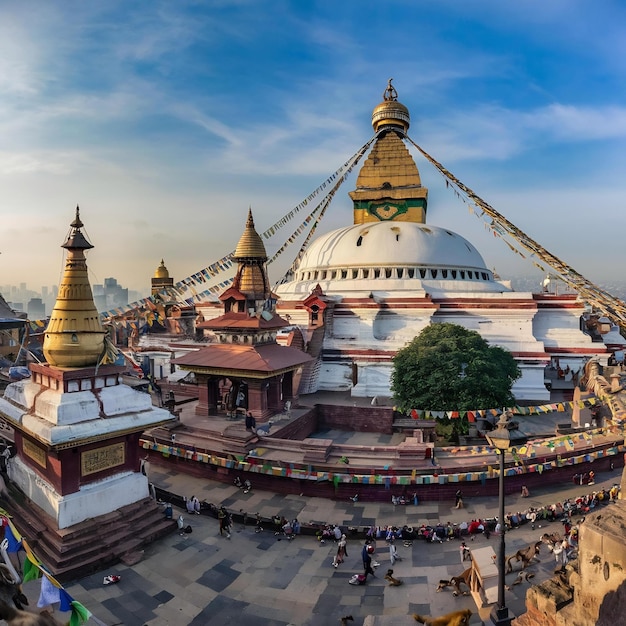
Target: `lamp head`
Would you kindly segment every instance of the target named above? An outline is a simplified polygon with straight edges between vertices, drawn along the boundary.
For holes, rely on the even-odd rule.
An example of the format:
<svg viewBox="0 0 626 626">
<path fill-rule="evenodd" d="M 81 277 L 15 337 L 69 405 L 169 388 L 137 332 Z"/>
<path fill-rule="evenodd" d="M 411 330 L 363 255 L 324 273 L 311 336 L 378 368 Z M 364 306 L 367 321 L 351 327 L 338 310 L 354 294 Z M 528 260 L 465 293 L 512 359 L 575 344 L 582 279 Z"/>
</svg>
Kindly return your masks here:
<svg viewBox="0 0 626 626">
<path fill-rule="evenodd" d="M 511 430 L 517 429 L 517 423 L 512 421 L 512 413 L 507 410 L 502 413 L 496 427 L 486 437 L 490 445 L 500 450 L 506 450 L 510 448 L 511 444 Z"/>
</svg>

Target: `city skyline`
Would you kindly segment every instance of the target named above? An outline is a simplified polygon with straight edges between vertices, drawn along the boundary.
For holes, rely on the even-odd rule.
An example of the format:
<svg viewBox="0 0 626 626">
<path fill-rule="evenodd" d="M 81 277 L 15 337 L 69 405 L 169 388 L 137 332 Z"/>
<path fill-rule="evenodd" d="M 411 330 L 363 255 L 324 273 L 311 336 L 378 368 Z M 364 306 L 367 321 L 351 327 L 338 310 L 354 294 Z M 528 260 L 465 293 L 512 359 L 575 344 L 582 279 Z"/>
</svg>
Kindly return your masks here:
<svg viewBox="0 0 626 626">
<path fill-rule="evenodd" d="M 189 276 L 234 250 L 250 206 L 260 233 L 271 226 L 317 188 L 371 137 L 370 117 L 390 77 L 411 115 L 410 137 L 519 228 L 592 281 L 599 283 L 619 279 L 626 131 L 624 84 L 625 9 L 614 1 L 592 8 L 582 1 L 503 5 L 495 0 L 466 3 L 393 1 L 384 7 L 372 2 L 277 2 L 272 12 L 252 0 L 224 1 L 210 6 L 156 2 L 54 5 L 40 1 L 28 5 L 7 1 L 0 29 L 0 81 L 5 95 L 0 110 L 0 176 L 4 235 L 0 249 L 0 267 L 5 284 L 58 285 L 63 269 L 62 248 L 77 203 L 93 249 L 87 258 L 92 285 L 112 275 L 129 289 L 149 295 L 149 282 L 162 257 L 175 281 Z M 412 148 L 424 184 L 430 191 L 427 222 L 456 230 L 477 247 L 488 265 L 505 278 L 535 271 L 489 231 L 446 186 L 441 176 Z M 347 195 L 357 182 L 354 171 L 338 192 L 317 234 L 352 222 L 351 203 Z M 270 257 L 283 243 L 272 239 L 266 243 Z M 273 281 L 278 279 L 283 265 L 269 270 Z M 286 252 L 295 256 L 297 244 Z"/>
</svg>

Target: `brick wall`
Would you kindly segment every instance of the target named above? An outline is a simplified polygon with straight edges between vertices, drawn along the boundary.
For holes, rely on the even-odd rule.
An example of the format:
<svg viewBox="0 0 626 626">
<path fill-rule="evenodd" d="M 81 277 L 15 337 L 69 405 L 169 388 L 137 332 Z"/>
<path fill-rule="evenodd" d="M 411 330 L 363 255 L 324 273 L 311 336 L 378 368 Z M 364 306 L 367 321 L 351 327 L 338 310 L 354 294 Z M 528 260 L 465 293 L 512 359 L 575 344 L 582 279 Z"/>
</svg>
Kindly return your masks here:
<svg viewBox="0 0 626 626">
<path fill-rule="evenodd" d="M 385 434 L 392 434 L 393 412 L 391 408 L 326 405 L 321 404 L 316 406 L 318 411 L 318 429 L 337 429 L 358 432 L 373 432 Z"/>
</svg>

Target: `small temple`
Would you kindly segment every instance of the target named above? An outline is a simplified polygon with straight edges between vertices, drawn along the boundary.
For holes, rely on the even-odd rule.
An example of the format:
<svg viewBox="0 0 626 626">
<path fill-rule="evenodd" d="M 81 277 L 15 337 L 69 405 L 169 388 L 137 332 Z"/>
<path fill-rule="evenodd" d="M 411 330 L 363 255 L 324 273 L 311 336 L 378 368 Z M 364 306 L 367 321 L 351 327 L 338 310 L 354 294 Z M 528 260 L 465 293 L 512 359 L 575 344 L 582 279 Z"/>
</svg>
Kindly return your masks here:
<svg viewBox="0 0 626 626">
<path fill-rule="evenodd" d="M 300 331 L 292 331 L 288 346 L 276 343 L 277 332 L 290 324 L 276 313 L 276 297 L 271 291 L 266 269 L 267 255 L 264 244 L 256 230 L 251 210 L 249 210 L 245 228 L 232 257 L 238 265 L 233 282 L 219 297 L 223 307 L 222 315 L 197 324 L 198 329 L 214 332 L 217 341 L 173 361 L 183 370 L 194 372 L 198 385 L 199 400 L 196 409 L 198 415 L 215 415 L 225 412 L 232 416 L 249 413 L 261 423 L 268 420 L 274 415 L 297 402 L 302 367 L 312 359 L 303 350 L 303 340 Z"/>
</svg>

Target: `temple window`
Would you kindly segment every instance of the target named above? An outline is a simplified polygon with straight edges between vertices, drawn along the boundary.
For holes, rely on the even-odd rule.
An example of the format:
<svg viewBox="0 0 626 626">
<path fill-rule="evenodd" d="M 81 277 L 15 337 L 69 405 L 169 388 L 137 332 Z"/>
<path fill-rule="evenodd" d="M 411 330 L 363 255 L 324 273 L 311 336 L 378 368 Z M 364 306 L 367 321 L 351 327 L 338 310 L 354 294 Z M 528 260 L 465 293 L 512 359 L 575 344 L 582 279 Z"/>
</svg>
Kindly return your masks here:
<svg viewBox="0 0 626 626">
<path fill-rule="evenodd" d="M 319 306 L 317 305 L 312 305 L 311 308 L 311 325 L 316 325 L 318 321 L 319 315 Z"/>
<path fill-rule="evenodd" d="M 403 268 L 398 268 L 397 271 L 397 277 L 399 278 L 403 278 L 403 274 L 404 272 Z"/>
<path fill-rule="evenodd" d="M 426 271 L 425 269 L 421 269 L 419 270 L 420 274 L 420 276 L 423 280 L 426 276 Z"/>
<path fill-rule="evenodd" d="M 369 269 L 363 269 L 363 278 L 366 279 L 369 277 Z"/>
<path fill-rule="evenodd" d="M 434 279 L 436 279 L 438 274 L 438 270 L 434 269 L 432 269 L 430 270 L 431 274 L 431 277 Z"/>
<path fill-rule="evenodd" d="M 461 279 L 465 279 L 465 272 L 461 270 L 460 273 L 460 275 Z"/>
<path fill-rule="evenodd" d="M 457 278 L 457 271 L 455 270 L 451 270 L 452 278 L 455 279 Z"/>
<path fill-rule="evenodd" d="M 353 269 L 352 272 L 352 278 L 355 279 L 358 277 L 358 271 L 357 269 Z"/>
<path fill-rule="evenodd" d="M 386 268 L 385 271 L 385 276 L 386 278 L 390 278 L 392 274 L 392 269 L 388 268 Z"/>
<path fill-rule="evenodd" d="M 408 277 L 410 278 L 414 278 L 415 276 L 415 269 L 413 268 L 409 268 L 408 271 Z"/>
<path fill-rule="evenodd" d="M 443 271 L 442 269 L 442 276 L 443 278 L 447 278 L 448 276 L 448 270 L 444 269 Z"/>
<path fill-rule="evenodd" d="M 343 279 L 347 278 L 347 270 L 341 270 L 341 278 Z"/>
<path fill-rule="evenodd" d="M 374 277 L 375 279 L 380 278 L 380 268 L 379 270 L 378 268 L 374 270 Z"/>
</svg>

